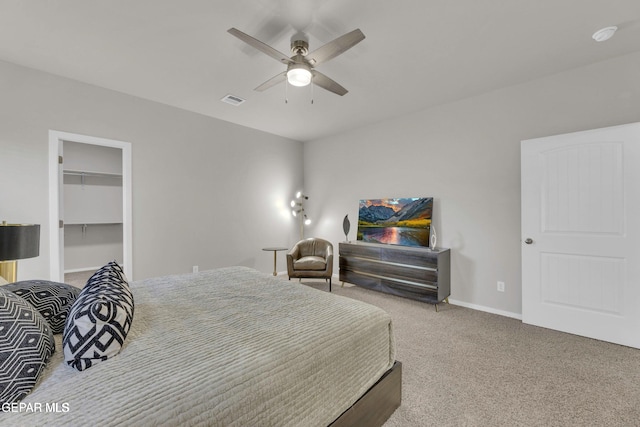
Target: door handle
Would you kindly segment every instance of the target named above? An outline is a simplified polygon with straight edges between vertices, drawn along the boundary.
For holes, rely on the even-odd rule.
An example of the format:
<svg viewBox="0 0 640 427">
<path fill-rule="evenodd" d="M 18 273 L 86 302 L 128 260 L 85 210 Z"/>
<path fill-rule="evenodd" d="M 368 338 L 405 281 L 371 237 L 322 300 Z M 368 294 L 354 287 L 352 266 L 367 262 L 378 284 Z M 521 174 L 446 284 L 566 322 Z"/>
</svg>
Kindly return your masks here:
<svg viewBox="0 0 640 427">
<path fill-rule="evenodd" d="M 524 242 L 529 245 L 533 243 L 533 239 L 529 238 L 526 238 Z"/>
</svg>

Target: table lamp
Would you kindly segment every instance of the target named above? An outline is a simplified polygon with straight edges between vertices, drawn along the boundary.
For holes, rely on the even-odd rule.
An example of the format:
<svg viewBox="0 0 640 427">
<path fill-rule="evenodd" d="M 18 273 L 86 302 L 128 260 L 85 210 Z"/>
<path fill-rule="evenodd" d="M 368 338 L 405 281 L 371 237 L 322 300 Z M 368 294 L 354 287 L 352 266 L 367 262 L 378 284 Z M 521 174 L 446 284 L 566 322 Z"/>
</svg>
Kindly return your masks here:
<svg viewBox="0 0 640 427">
<path fill-rule="evenodd" d="M 0 274 L 7 282 L 11 283 L 17 281 L 17 260 L 35 257 L 39 256 L 40 225 L 28 224 L 8 224 L 4 220 L 0 225 Z"/>
</svg>

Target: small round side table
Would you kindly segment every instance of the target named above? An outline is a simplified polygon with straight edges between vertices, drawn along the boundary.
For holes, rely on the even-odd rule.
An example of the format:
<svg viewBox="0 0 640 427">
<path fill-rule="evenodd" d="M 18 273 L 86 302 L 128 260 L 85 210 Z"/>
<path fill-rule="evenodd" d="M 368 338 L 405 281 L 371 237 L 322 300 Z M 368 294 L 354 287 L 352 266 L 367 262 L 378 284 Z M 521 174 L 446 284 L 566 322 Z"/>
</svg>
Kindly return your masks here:
<svg viewBox="0 0 640 427">
<path fill-rule="evenodd" d="M 285 247 L 265 247 L 267 248 L 262 248 L 263 251 L 273 251 L 274 255 L 274 268 L 273 275 L 276 276 L 277 274 L 277 252 L 280 251 L 285 251 L 289 249 Z"/>
</svg>

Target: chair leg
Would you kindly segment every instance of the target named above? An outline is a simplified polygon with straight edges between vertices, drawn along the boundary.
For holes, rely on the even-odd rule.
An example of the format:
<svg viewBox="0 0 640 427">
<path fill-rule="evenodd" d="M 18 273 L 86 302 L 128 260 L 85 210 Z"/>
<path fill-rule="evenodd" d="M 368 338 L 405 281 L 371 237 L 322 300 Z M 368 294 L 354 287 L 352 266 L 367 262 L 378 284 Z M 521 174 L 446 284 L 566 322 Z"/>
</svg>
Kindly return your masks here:
<svg viewBox="0 0 640 427">
<path fill-rule="evenodd" d="M 332 287 L 331 276 L 329 279 L 329 291 L 332 292 L 331 285 Z"/>
</svg>

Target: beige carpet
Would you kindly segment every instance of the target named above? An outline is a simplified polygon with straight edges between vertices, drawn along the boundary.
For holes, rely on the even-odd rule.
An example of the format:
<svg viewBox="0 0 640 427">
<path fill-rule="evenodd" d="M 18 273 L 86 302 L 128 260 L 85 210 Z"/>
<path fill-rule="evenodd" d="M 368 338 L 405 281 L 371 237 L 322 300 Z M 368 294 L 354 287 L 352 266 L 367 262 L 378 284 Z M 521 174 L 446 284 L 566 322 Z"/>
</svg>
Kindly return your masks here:
<svg viewBox="0 0 640 427">
<path fill-rule="evenodd" d="M 334 283 L 334 293 L 380 306 L 392 316 L 397 344 L 397 359 L 403 363 L 403 403 L 386 423 L 385 427 L 416 426 L 640 426 L 640 350 L 620 346 L 523 324 L 517 320 L 451 305 L 441 305 L 439 313 L 435 312 L 434 306 L 353 286 L 341 288 L 339 283 Z M 326 282 L 302 280 L 305 285 L 328 291 Z"/>
<path fill-rule="evenodd" d="M 85 271 L 69 273 L 65 273 L 64 278 L 64 282 L 71 285 L 79 288 L 83 288 L 88 280 L 96 271 L 92 270 L 90 271 Z"/>
</svg>

